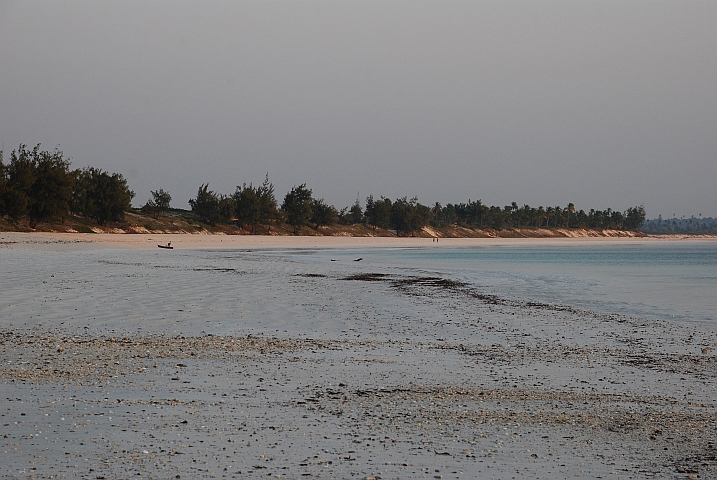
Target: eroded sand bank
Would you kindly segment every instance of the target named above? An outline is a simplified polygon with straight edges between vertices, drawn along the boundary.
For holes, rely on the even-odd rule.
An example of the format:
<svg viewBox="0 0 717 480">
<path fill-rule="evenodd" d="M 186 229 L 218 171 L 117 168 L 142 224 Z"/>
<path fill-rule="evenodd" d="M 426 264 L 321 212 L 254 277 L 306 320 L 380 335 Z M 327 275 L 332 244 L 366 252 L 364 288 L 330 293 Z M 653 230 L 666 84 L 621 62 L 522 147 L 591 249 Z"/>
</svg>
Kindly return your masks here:
<svg viewBox="0 0 717 480">
<path fill-rule="evenodd" d="M 5 477 L 68 478 L 513 478 L 714 478 L 716 464 L 715 333 L 710 326 L 657 322 L 504 298 L 450 278 L 360 262 L 337 262 L 273 250 L 235 251 L 241 249 L 327 246 L 312 238 L 305 244 L 249 244 L 254 237 L 228 237 L 230 249 L 218 238 L 204 237 L 194 247 L 215 249 L 162 252 L 153 243 L 185 244 L 175 236 L 141 236 L 118 243 L 66 243 L 68 236 L 3 236 L 0 318 L 0 395 L 4 443 L 0 458 Z"/>
</svg>

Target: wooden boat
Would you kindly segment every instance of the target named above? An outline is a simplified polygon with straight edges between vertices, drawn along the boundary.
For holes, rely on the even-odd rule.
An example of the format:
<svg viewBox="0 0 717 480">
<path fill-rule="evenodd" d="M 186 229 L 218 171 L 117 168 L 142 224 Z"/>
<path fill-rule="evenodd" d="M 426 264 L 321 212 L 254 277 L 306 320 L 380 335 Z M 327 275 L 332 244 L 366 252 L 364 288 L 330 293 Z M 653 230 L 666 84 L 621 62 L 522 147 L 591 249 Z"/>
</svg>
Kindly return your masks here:
<svg viewBox="0 0 717 480">
<path fill-rule="evenodd" d="M 156 245 L 160 248 L 167 249 L 173 249 L 172 245 L 171 247 L 171 242 L 170 242 L 166 245 Z"/>
</svg>

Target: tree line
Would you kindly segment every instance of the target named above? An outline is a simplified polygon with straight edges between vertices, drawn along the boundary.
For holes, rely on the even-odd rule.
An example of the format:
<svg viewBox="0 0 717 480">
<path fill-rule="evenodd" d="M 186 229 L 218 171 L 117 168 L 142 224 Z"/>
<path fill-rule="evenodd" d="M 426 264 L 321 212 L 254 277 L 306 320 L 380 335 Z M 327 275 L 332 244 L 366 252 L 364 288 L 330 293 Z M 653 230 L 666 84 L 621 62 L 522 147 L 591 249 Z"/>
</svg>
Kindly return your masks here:
<svg viewBox="0 0 717 480">
<path fill-rule="evenodd" d="M 700 217 L 696 217 L 692 216 L 688 218 L 682 217 L 683 218 L 672 217 L 674 218 L 663 219 L 661 215 L 656 219 L 647 220 L 642 228 L 643 232 L 651 234 L 706 234 L 713 235 L 717 234 L 717 218 L 707 217 L 702 217 L 700 213 Z"/>
<path fill-rule="evenodd" d="M 135 194 L 128 187 L 127 182 L 121 174 L 116 173 L 110 174 L 100 169 L 89 167 L 74 170 L 70 169 L 70 161 L 63 158 L 63 153 L 56 149 L 52 152 L 40 150 L 40 144 L 30 150 L 23 144 L 11 153 L 9 162 L 5 165 L 2 151 L 0 151 L 0 215 L 16 222 L 23 217 L 28 217 L 30 226 L 34 228 L 39 222 L 57 219 L 64 221 L 69 213 L 90 218 L 104 226 L 107 222 L 122 220 L 125 212 L 131 208 L 131 201 Z"/>
<path fill-rule="evenodd" d="M 624 212 L 612 210 L 577 210 L 572 202 L 565 206 L 533 207 L 526 205 L 489 206 L 479 200 L 453 204 L 427 206 L 420 203 L 417 198 L 367 197 L 363 209 L 358 198 L 355 203 L 340 210 L 313 195 L 313 191 L 304 184 L 293 187 L 278 203 L 268 173 L 262 185 L 242 184 L 230 196 L 216 193 L 205 183 L 199 187 L 196 197 L 189 200 L 189 206 L 198 219 L 209 224 L 235 224 L 255 232 L 270 230 L 272 225 L 288 224 L 296 234 L 304 226 L 316 228 L 337 224 L 349 225 L 364 224 L 371 228 L 393 230 L 399 235 L 410 235 L 428 225 L 436 227 L 457 226 L 480 229 L 485 228 L 497 229 L 523 227 L 588 228 L 638 230 L 646 220 L 644 206 L 631 207 Z M 69 213 L 94 219 L 99 225 L 122 220 L 135 195 L 122 175 L 91 167 L 73 170 L 61 151 L 42 151 L 39 144 L 31 150 L 25 144 L 12 151 L 9 162 L 5 164 L 0 150 L 0 215 L 14 222 L 26 216 L 33 228 L 40 222 L 55 219 L 63 220 Z M 172 197 L 167 191 L 150 191 L 152 197 L 141 209 L 146 213 L 158 217 L 169 210 Z"/>
<path fill-rule="evenodd" d="M 351 225 L 365 224 L 374 229 L 378 228 L 395 230 L 398 235 L 409 235 L 429 225 L 436 227 L 457 226 L 472 228 L 550 227 L 638 230 L 645 221 L 645 211 L 642 205 L 629 208 L 624 212 L 612 210 L 577 210 L 572 202 L 566 206 L 534 207 L 527 205 L 520 207 L 516 203 L 503 207 L 484 205 L 481 200 L 464 203 L 443 205 L 436 203 L 431 207 L 419 203 L 416 197 L 410 199 L 404 197 L 393 200 L 382 196 L 376 200 L 371 194 L 367 198 L 363 209 L 358 198 L 353 205 L 340 210 L 321 199 L 314 198 L 312 190 L 304 184 L 293 187 L 285 196 L 280 206 L 276 199 L 273 186 L 267 176 L 262 185 L 256 187 L 251 184 L 239 186 L 233 195 L 222 195 L 209 190 L 208 184 L 201 185 L 195 198 L 188 200 L 192 210 L 202 221 L 212 224 L 221 223 L 235 223 L 239 226 L 248 227 L 255 233 L 260 225 L 269 227 L 276 222 L 287 222 L 296 234 L 301 226 L 319 227 L 335 224 Z"/>
</svg>

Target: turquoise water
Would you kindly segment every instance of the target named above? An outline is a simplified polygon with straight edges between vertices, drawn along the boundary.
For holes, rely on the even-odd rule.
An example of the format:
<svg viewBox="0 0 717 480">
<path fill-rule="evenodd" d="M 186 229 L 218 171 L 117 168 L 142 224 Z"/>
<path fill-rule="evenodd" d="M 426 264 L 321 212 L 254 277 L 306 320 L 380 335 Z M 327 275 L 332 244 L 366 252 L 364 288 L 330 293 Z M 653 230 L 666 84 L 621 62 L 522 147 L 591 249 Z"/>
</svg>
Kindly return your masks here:
<svg viewBox="0 0 717 480">
<path fill-rule="evenodd" d="M 361 256 L 365 265 L 399 268 L 409 273 L 442 275 L 463 280 L 484 292 L 511 299 L 534 301 L 571 306 L 594 311 L 640 317 L 717 324 L 717 242 L 677 242 L 621 244 L 495 245 L 460 248 L 403 248 L 337 252 L 330 254 L 341 260 L 348 260 L 353 256 Z"/>
</svg>

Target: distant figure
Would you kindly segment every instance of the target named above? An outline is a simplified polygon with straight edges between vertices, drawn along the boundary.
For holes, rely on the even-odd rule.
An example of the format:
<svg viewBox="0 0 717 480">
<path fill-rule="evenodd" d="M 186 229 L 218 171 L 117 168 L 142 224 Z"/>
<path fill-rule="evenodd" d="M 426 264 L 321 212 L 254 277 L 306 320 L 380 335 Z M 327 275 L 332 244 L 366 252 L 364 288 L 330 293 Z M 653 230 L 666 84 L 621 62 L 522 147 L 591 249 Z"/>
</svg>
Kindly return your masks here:
<svg viewBox="0 0 717 480">
<path fill-rule="evenodd" d="M 169 248 L 171 246 L 171 242 L 168 242 L 167 245 Z"/>
</svg>

